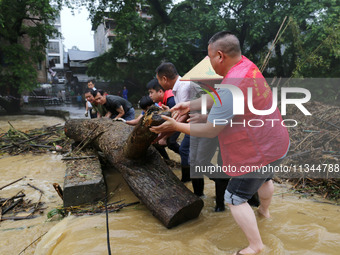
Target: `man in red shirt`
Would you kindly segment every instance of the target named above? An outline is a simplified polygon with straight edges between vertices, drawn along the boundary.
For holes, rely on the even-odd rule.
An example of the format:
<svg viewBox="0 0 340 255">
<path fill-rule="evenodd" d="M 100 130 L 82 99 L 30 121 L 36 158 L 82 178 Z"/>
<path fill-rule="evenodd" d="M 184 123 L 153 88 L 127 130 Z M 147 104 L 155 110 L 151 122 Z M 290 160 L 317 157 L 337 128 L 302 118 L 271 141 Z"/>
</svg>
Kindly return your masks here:
<svg viewBox="0 0 340 255">
<path fill-rule="evenodd" d="M 208 51 L 211 64 L 216 73 L 224 77 L 222 84 L 229 84 L 233 85 L 243 92 L 244 100 L 244 115 L 234 115 L 233 95 L 229 89 L 219 89 L 218 93 L 222 103 L 217 106 L 211 98 L 207 96 L 207 105 L 210 109 L 207 123 L 194 124 L 180 123 L 168 117 L 163 117 L 167 121 L 160 126 L 149 129 L 157 133 L 173 131 L 177 131 L 200 137 L 218 137 L 223 161 L 223 167 L 227 167 L 225 173 L 232 177 L 228 184 L 224 197 L 236 222 L 245 234 L 249 243 L 248 247 L 237 252 L 237 254 L 256 254 L 262 250 L 264 246 L 259 231 L 255 215 L 247 201 L 257 192 L 261 203 L 257 211 L 266 218 L 270 218 L 269 207 L 274 190 L 272 179 L 273 173 L 257 173 L 256 169 L 262 170 L 269 165 L 278 165 L 289 149 L 289 136 L 286 128 L 280 124 L 274 125 L 270 122 L 260 127 L 256 127 L 242 124 L 254 119 L 262 121 L 266 119 L 276 120 L 281 124 L 282 118 L 277 106 L 269 115 L 256 115 L 248 109 L 247 101 L 247 94 L 248 88 L 252 88 L 252 102 L 255 109 L 260 110 L 269 110 L 272 105 L 272 92 L 256 65 L 241 54 L 239 40 L 232 33 L 222 31 L 216 34 L 209 40 Z M 194 110 L 200 110 L 201 104 L 201 98 L 190 102 L 186 102 L 176 105 L 171 111 L 178 111 L 182 115 Z M 221 125 L 215 125 L 215 119 L 226 120 Z M 241 171 L 245 168 L 249 171 Z"/>
</svg>

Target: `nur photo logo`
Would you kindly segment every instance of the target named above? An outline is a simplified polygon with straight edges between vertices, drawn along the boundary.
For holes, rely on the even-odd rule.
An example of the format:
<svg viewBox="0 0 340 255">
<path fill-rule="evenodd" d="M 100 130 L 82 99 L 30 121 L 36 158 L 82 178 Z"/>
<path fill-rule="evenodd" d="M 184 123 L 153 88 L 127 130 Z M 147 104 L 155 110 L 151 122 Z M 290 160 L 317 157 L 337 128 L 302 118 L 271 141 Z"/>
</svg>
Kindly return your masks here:
<svg viewBox="0 0 340 255">
<path fill-rule="evenodd" d="M 278 103 L 278 88 L 272 88 L 272 98 L 271 107 L 268 109 L 256 109 L 254 106 L 253 97 L 253 93 L 256 93 L 256 88 L 248 87 L 246 96 L 247 100 L 245 103 L 245 96 L 242 90 L 237 86 L 230 84 L 215 84 L 215 89 L 208 85 L 203 85 L 207 88 L 200 88 L 207 93 L 201 96 L 201 115 L 207 115 L 207 96 L 209 95 L 213 100 L 216 107 L 218 104 L 213 94 L 215 94 L 218 99 L 221 107 L 223 103 L 218 93 L 221 90 L 225 89 L 229 90 L 232 95 L 232 103 L 233 115 L 245 115 L 245 104 L 251 113 L 258 116 L 262 116 L 271 115 L 277 109 Z M 311 98 L 311 94 L 308 89 L 296 87 L 280 87 L 281 97 L 281 115 L 284 116 L 287 114 L 287 105 L 295 105 L 305 116 L 312 115 L 303 104 L 309 102 Z M 271 122 L 273 127 L 276 121 L 280 119 L 262 119 L 254 119 L 248 120 L 248 125 L 252 127 L 262 127 L 267 122 Z M 296 120 L 290 119 L 281 121 L 281 124 L 287 127 L 295 127 L 298 123 Z M 229 124 L 233 125 L 232 120 L 230 121 L 223 119 L 214 119 L 214 125 Z M 301 94 L 300 98 L 289 98 L 288 94 Z M 289 126 L 284 123 L 289 121 L 290 122 L 294 122 L 294 125 Z M 242 124 L 246 125 L 245 121 L 243 122 L 233 124 Z M 259 124 L 254 125 L 255 121 Z"/>
</svg>

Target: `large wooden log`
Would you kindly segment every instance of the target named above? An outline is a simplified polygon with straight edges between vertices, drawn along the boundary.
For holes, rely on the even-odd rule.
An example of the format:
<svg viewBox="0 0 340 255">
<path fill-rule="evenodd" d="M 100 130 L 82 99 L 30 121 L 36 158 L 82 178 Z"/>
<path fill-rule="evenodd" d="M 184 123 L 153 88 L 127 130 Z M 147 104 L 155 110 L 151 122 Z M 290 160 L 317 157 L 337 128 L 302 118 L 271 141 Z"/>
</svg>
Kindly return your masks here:
<svg viewBox="0 0 340 255">
<path fill-rule="evenodd" d="M 76 141 L 82 141 L 88 137 L 93 137 L 91 144 L 97 149 L 102 151 L 110 163 L 119 170 L 133 192 L 147 207 L 152 213 L 156 217 L 168 228 L 170 228 L 194 218 L 198 217 L 203 206 L 203 201 L 189 190 L 173 173 L 165 163 L 159 154 L 150 144 L 155 138 L 155 134 L 149 131 L 147 121 L 143 119 L 135 129 L 121 122 L 114 122 L 106 118 L 89 120 L 73 119 L 66 122 L 65 127 L 65 134 Z"/>
</svg>

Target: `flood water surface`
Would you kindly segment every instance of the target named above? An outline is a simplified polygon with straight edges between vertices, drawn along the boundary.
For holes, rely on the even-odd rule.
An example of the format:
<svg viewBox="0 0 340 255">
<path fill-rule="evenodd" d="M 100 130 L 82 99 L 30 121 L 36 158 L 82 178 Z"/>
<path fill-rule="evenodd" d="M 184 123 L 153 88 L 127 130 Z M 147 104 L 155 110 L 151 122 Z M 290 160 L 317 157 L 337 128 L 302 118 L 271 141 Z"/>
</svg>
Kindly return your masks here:
<svg viewBox="0 0 340 255">
<path fill-rule="evenodd" d="M 229 210 L 222 213 L 213 213 L 214 203 L 214 185 L 212 181 L 206 180 L 205 195 L 205 206 L 199 218 L 186 223 L 172 229 L 167 229 L 142 205 L 126 208 L 119 212 L 109 214 L 110 241 L 112 254 L 231 254 L 246 245 L 246 239 L 234 221 Z M 267 249 L 260 254 L 339 254 L 340 248 L 340 225 L 339 218 L 340 208 L 334 205 L 319 203 L 287 193 L 287 188 L 276 185 L 276 194 L 271 208 L 272 218 L 268 220 L 257 216 L 259 227 Z M 70 217 L 63 220 L 52 228 L 51 232 L 46 235 L 37 247 L 36 254 L 107 254 L 105 218 L 105 214 L 93 216 L 79 217 Z M 124 183 L 122 187 L 111 202 L 126 198 L 126 202 L 132 202 L 137 200 L 130 191 L 118 173 L 113 172 L 109 178 L 111 184 Z"/>
<path fill-rule="evenodd" d="M 0 132 L 7 132 L 10 127 L 10 123 L 15 128 L 22 131 L 38 128 L 42 128 L 44 126 L 50 126 L 58 124 L 62 124 L 66 121 L 60 118 L 47 116 L 31 115 L 14 115 L 12 116 L 0 116 Z"/>
<path fill-rule="evenodd" d="M 47 221 L 47 212 L 63 203 L 52 187 L 52 183 L 56 182 L 62 185 L 66 167 L 59 156 L 54 154 L 34 155 L 28 154 L 11 157 L 4 157 L 0 159 L 0 187 L 26 175 L 25 179 L 0 191 L 0 197 L 9 197 L 15 195 L 19 190 L 24 189 L 26 196 L 34 202 L 39 198 L 39 192 L 25 185 L 29 183 L 45 191 L 41 201 L 46 203 L 46 211 L 39 217 L 31 220 L 13 221 L 1 221 L 0 226 L 0 254 L 17 254 L 37 238 L 46 233 L 40 240 L 31 246 L 22 254 L 50 255 L 97 254 L 108 254 L 106 233 L 105 214 L 78 217 L 70 216 L 60 220 Z M 205 205 L 199 217 L 172 229 L 166 229 L 151 213 L 143 204 L 127 207 L 118 212 L 109 214 L 109 231 L 112 254 L 231 254 L 247 245 L 245 237 L 234 221 L 229 210 L 221 213 L 214 213 L 214 182 L 205 178 Z M 317 202 L 310 198 L 303 198 L 296 194 L 292 194 L 285 184 L 275 184 L 276 189 L 271 208 L 272 219 L 265 219 L 257 216 L 260 231 L 266 247 L 262 254 L 332 254 L 336 255 L 340 253 L 340 206 L 325 203 L 319 198 Z M 138 201 L 129 188 L 119 173 L 113 169 L 106 169 L 105 173 L 109 191 L 114 193 L 109 203 L 122 200 L 126 203 Z M 7 120 L 1 119 L 0 126 L 4 125 Z M 180 170 L 175 170 L 175 175 L 180 175 Z M 56 124 L 61 120 L 55 117 Z M 186 184 L 188 188 L 192 189 L 191 184 Z M 25 116 L 25 122 L 31 116 Z M 19 120 L 16 125 L 21 125 Z"/>
</svg>

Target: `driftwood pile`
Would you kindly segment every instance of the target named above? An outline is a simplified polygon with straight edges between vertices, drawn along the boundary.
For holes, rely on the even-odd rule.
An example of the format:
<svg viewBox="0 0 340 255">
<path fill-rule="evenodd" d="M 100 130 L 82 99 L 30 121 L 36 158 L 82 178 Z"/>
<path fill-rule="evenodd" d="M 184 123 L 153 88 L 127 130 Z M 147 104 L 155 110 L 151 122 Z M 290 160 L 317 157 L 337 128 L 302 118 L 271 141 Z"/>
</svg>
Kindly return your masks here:
<svg viewBox="0 0 340 255">
<path fill-rule="evenodd" d="M 40 196 L 38 202 L 33 203 L 30 199 L 25 199 L 26 195 L 23 189 L 13 196 L 9 198 L 0 198 L 0 222 L 6 220 L 16 220 L 31 219 L 37 217 L 42 213 L 45 208 L 43 208 L 44 204 L 41 200 L 41 198 L 44 192 L 35 186 L 28 183 L 27 186 L 36 190 L 40 191 Z M 1 190 L 11 185 L 24 179 L 25 177 L 16 180 L 10 183 L 0 187 L 0 191 Z"/>
<path fill-rule="evenodd" d="M 47 218 L 50 219 L 56 215 L 58 215 L 62 217 L 66 216 L 69 214 L 76 216 L 91 215 L 93 215 L 99 213 L 105 213 L 106 209 L 106 207 L 109 213 L 113 212 L 117 212 L 126 207 L 127 207 L 139 204 L 139 202 L 125 203 L 122 200 L 107 204 L 105 208 L 105 206 L 104 202 L 99 202 L 95 204 L 85 204 L 77 206 L 64 207 L 60 207 L 53 209 L 47 214 Z"/>
<path fill-rule="evenodd" d="M 288 166 L 294 166 L 299 169 L 302 168 L 304 175 L 299 178 L 290 178 L 293 184 L 295 189 L 299 190 L 319 193 L 328 198 L 336 199 L 340 198 L 340 173 L 339 168 L 340 160 L 340 106 L 328 105 L 314 101 L 304 105 L 311 112 L 312 116 L 306 116 L 297 108 L 293 107 L 289 110 L 285 119 L 293 119 L 298 121 L 298 126 L 293 128 L 288 128 L 291 144 L 289 153 L 283 163 Z M 321 170 L 323 178 L 317 178 Z M 325 168 L 326 173 L 323 172 Z"/>
<path fill-rule="evenodd" d="M 38 190 L 40 194 L 39 198 L 37 202 L 33 202 L 26 196 L 24 188 L 11 197 L 5 198 L 0 197 L 0 221 L 11 220 L 23 220 L 32 219 L 42 215 L 46 208 L 44 202 L 41 202 L 41 198 L 45 193 L 44 191 L 29 183 L 25 185 L 29 189 L 33 189 Z M 106 209 L 104 204 L 105 203 L 101 201 L 95 204 L 86 204 L 78 206 L 74 206 L 66 207 L 61 206 L 51 210 L 47 214 L 47 219 L 52 219 L 56 215 L 64 217 L 70 214 L 77 216 L 88 215 L 92 215 L 98 213 L 104 213 Z M 118 201 L 107 204 L 107 208 L 108 212 L 117 212 L 123 208 L 134 205 L 139 204 L 139 202 L 128 203 L 124 203 L 123 200 Z M 0 187 L 0 190 L 7 188 L 16 183 L 21 181 L 25 181 L 26 177 L 24 176 L 7 184 Z M 58 184 L 54 183 L 53 185 L 56 190 L 60 188 Z M 62 199 L 62 190 L 61 193 L 57 192 Z"/>
<path fill-rule="evenodd" d="M 66 152 L 65 147 L 70 144 L 69 139 L 64 135 L 63 125 L 59 124 L 54 125 L 37 129 L 30 130 L 25 132 L 17 130 L 9 121 L 10 129 L 5 133 L 0 133 L 0 154 L 8 153 L 13 156 L 28 152 L 39 153 L 44 153 L 47 151 L 51 151 Z"/>
</svg>

